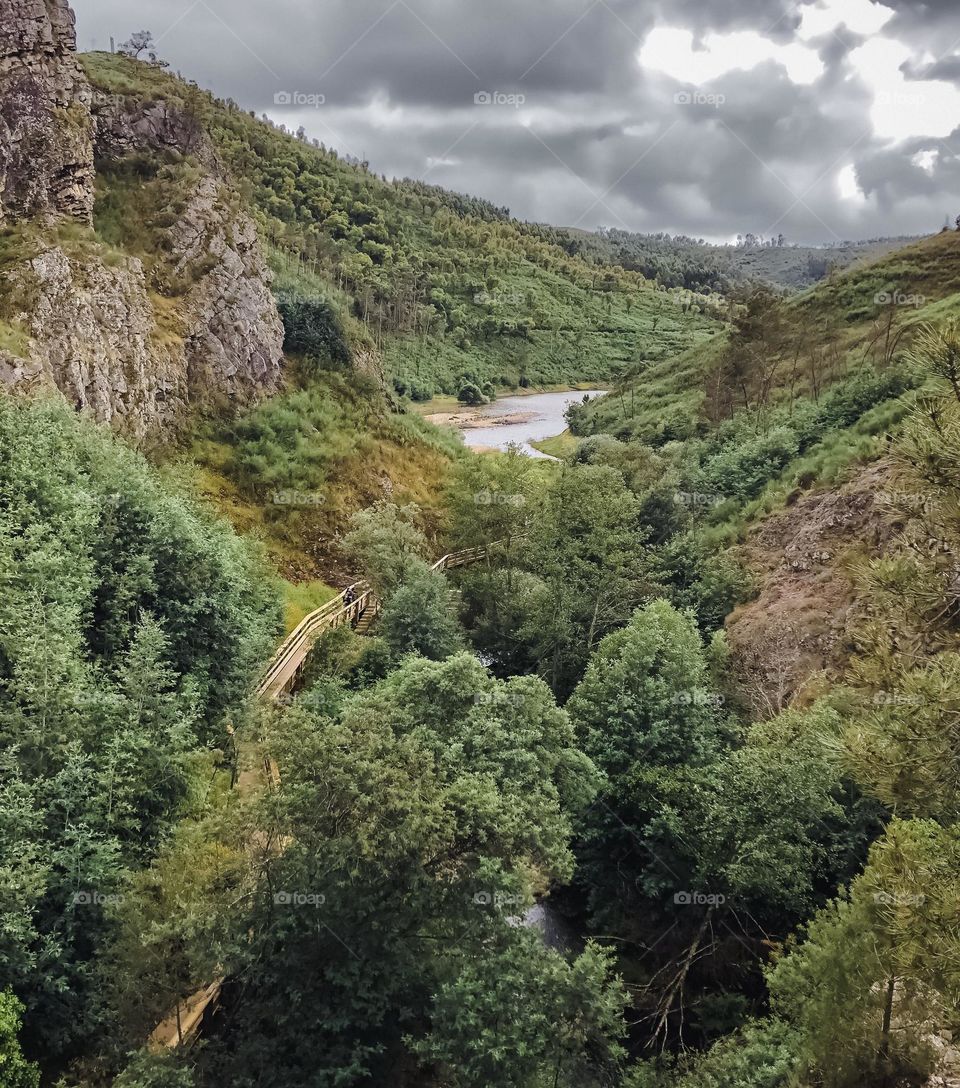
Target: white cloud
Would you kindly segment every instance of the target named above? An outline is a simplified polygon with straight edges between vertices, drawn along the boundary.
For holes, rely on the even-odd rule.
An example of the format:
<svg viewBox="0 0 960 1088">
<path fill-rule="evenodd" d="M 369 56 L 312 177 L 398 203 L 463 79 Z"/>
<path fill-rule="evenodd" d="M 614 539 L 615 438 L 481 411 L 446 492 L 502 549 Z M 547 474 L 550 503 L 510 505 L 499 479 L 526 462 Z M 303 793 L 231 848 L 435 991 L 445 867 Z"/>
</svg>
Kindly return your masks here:
<svg viewBox="0 0 960 1088">
<path fill-rule="evenodd" d="M 923 170 L 931 175 L 933 174 L 939 158 L 939 152 L 935 149 L 931 149 L 918 152 L 912 156 L 911 161 L 913 165 Z"/>
<path fill-rule="evenodd" d="M 861 79 L 873 92 L 874 100 L 870 115 L 875 135 L 882 139 L 899 140 L 919 136 L 944 137 L 949 135 L 960 121 L 960 89 L 948 82 L 936 80 L 915 81 L 907 80 L 900 69 L 913 53 L 906 44 L 878 35 L 851 53 L 849 59 Z"/>
<path fill-rule="evenodd" d="M 857 34 L 876 35 L 895 14 L 894 9 L 872 0 L 821 0 L 803 8 L 802 20 L 797 32 L 798 36 L 805 41 L 834 31 L 843 24 Z"/>
<path fill-rule="evenodd" d="M 837 175 L 836 180 L 840 197 L 844 200 L 862 204 L 866 202 L 866 198 L 859 185 L 854 164 L 850 163 L 842 168 Z"/>
<path fill-rule="evenodd" d="M 733 70 L 749 70 L 767 61 L 773 61 L 784 66 L 791 81 L 798 84 L 812 84 L 824 72 L 824 65 L 816 51 L 798 42 L 784 45 L 753 31 L 744 31 L 726 34 L 709 34 L 704 37 L 701 48 L 694 49 L 694 36 L 691 31 L 679 28 L 654 28 L 647 37 L 638 54 L 639 63 L 645 68 L 663 72 L 682 82 L 697 84 L 707 83 Z"/>
</svg>

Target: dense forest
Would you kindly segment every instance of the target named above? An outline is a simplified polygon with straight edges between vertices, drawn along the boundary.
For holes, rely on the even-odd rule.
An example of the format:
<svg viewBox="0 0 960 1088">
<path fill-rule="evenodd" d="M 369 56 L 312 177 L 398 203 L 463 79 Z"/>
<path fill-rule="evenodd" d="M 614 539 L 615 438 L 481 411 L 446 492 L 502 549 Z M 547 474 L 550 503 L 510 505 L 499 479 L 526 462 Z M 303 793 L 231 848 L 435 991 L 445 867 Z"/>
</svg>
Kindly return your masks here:
<svg viewBox="0 0 960 1088">
<path fill-rule="evenodd" d="M 239 542 L 182 507 L 136 459 L 59 408 L 6 405 L 3 436 L 19 454 L 5 470 L 6 549 L 7 725 L 5 959 L 25 1015 L 20 1045 L 50 1073 L 72 1067 L 66 1083 L 94 1084 L 126 1064 L 119 1085 L 258 1084 L 766 1085 L 900 1083 L 929 1069 L 936 1053 L 930 1025 L 949 1023 L 959 983 L 950 935 L 957 902 L 957 748 L 944 720 L 955 697 L 950 510 L 956 501 L 956 332 L 927 330 L 914 343 L 900 435 L 887 455 L 898 488 L 887 515 L 897 526 L 887 555 L 863 559 L 855 575 L 864 612 L 845 673 L 816 696 L 760 709 L 732 666 L 723 619 L 752 592 L 751 579 L 697 503 L 681 502 L 658 452 L 638 443 L 587 440 L 569 465 L 543 467 L 518 454 L 462 460 L 449 482 L 450 543 L 487 544 L 487 561 L 451 581 L 431 571 L 416 508 L 383 502 L 355 515 L 342 547 L 386 601 L 376 638 L 341 629 L 318 644 L 307 682 L 290 704 L 268 712 L 243 703 L 252 663 L 277 625 L 275 595 Z M 232 979 L 215 1027 L 200 1048 L 126 1056 L 175 1001 L 216 973 Z M 835 428 L 897 392 L 880 377 L 837 388 L 825 412 Z M 229 789 L 261 745 L 282 770 L 281 785 L 261 795 Z M 537 926 L 518 923 L 539 902 L 562 923 L 563 939 L 547 946 Z M 32 636 L 37 603 L 48 620 L 40 642 Z"/>
<path fill-rule="evenodd" d="M 519 455 L 453 457 L 444 499 L 447 547 L 485 545 L 485 562 L 453 577 L 432 572 L 422 510 L 384 500 L 355 513 L 341 542 L 344 561 L 374 584 L 385 605 L 373 637 L 342 628 L 321 639 L 297 696 L 270 710 L 244 698 L 278 624 L 278 596 L 255 553 L 174 495 L 177 486 L 63 407 L 4 404 L 6 559 L 5 963 L 11 964 L 7 1051 L 20 1085 L 60 1076 L 65 1084 L 138 1086 L 343 1084 L 733 1086 L 908 1084 L 934 1068 L 957 1009 L 957 752 L 952 722 L 956 633 L 952 601 L 960 343 L 952 325 L 919 327 L 895 358 L 800 393 L 778 374 L 768 400 L 726 401 L 686 440 L 589 437 L 559 466 Z M 730 614 L 757 595 L 756 577 L 737 546 L 760 516 L 797 501 L 777 490 L 787 479 L 813 490 L 843 475 L 824 449 L 849 472 L 883 457 L 886 548 L 851 559 L 858 610 L 842 666 L 788 691 L 768 667 L 751 674 L 731 639 Z M 171 1007 L 217 974 L 230 980 L 203 1045 L 158 1053 L 141 1044 Z M 262 752 L 282 770 L 274 789 L 252 788 Z M 721 367 L 747 328 L 747 313 L 716 358 Z M 878 436 L 872 449 L 836 436 Z"/>
</svg>

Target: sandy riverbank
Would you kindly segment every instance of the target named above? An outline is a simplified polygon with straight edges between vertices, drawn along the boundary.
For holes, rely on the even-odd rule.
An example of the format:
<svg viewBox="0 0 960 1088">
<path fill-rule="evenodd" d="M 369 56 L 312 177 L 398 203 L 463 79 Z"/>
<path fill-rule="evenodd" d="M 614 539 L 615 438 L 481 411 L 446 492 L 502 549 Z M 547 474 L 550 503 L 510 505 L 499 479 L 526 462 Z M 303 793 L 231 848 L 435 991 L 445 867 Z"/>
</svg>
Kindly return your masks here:
<svg viewBox="0 0 960 1088">
<path fill-rule="evenodd" d="M 481 409 L 468 409 L 463 411 L 434 413 L 423 417 L 429 422 L 439 426 L 448 426 L 463 430 L 468 430 L 484 427 L 526 424 L 538 418 L 538 413 L 531 411 L 525 412 L 519 411 L 500 416 L 484 415 Z"/>
</svg>

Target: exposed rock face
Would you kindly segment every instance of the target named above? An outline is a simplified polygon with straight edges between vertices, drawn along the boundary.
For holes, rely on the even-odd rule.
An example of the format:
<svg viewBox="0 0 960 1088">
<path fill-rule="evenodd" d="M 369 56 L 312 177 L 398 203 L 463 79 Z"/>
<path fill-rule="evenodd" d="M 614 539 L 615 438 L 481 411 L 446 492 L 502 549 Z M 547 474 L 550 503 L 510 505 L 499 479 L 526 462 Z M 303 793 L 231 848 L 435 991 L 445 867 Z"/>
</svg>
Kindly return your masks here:
<svg viewBox="0 0 960 1088">
<path fill-rule="evenodd" d="M 0 0 L 0 220 L 49 214 L 66 216 L 88 222 L 92 216 L 94 167 L 90 106 L 92 91 L 75 55 L 76 41 L 73 14 L 65 0 Z"/>
<path fill-rule="evenodd" d="M 29 361 L 0 356 L 0 377 L 9 385 L 55 384 L 75 406 L 140 438 L 153 422 L 163 422 L 187 396 L 182 366 L 178 368 L 175 347 L 154 343 L 155 316 L 149 300 L 142 262 L 131 257 L 116 267 L 107 267 L 97 259 L 70 258 L 59 246 L 44 251 L 8 276 L 3 286 L 6 308 L 31 337 Z"/>
<path fill-rule="evenodd" d="M 269 288 L 270 277 L 249 218 L 229 208 L 218 182 L 203 178 L 184 213 L 168 233 L 172 273 L 192 282 L 185 294 L 168 300 L 152 294 L 142 261 L 132 257 L 106 264 L 98 252 L 68 255 L 62 246 L 52 246 L 0 276 L 0 314 L 30 336 L 27 360 L 0 352 L 0 379 L 9 387 L 29 388 L 44 384 L 54 385 L 77 407 L 140 441 L 176 424 L 191 407 L 230 409 L 249 404 L 278 388 L 284 330 Z"/>
<path fill-rule="evenodd" d="M 210 268 L 183 300 L 184 347 L 189 389 L 193 399 L 217 400 L 223 397 L 245 404 L 278 387 L 284 337 L 284 328 L 268 285 L 272 278 L 259 248 L 253 222 L 243 213 L 228 214 L 219 185 L 210 178 L 202 180 L 188 207 L 169 233 L 175 275 L 205 260 Z"/>
<path fill-rule="evenodd" d="M 7 350 L 0 349 L 0 383 L 22 392 L 44 385 L 57 387 L 76 407 L 142 441 L 174 426 L 193 407 L 234 408 L 249 404 L 279 387 L 284 329 L 269 288 L 270 274 L 259 248 L 255 228 L 221 178 L 213 146 L 195 117 L 163 102 L 94 94 L 76 59 L 73 16 L 65 0 L 0 0 L 0 218 L 28 227 L 27 257 L 7 264 L 0 276 L 0 321 L 8 325 Z M 72 243 L 57 225 L 66 218 L 91 224 L 94 199 L 94 138 L 97 161 L 116 163 L 129 155 L 188 156 L 205 170 L 160 241 L 161 269 L 92 242 Z"/>
<path fill-rule="evenodd" d="M 163 100 L 138 101 L 94 91 L 92 103 L 94 126 L 95 155 L 98 162 L 122 160 L 126 156 L 139 153 L 154 154 L 170 151 L 193 156 L 213 173 L 219 173 L 220 166 L 213 146 L 197 119 L 192 115 Z"/>
<path fill-rule="evenodd" d="M 895 530 L 876 503 L 877 494 L 887 488 L 889 467 L 884 460 L 867 466 L 838 488 L 807 493 L 793 505 L 763 520 L 740 550 L 741 557 L 756 576 L 762 590 L 757 599 L 735 610 L 726 625 L 739 679 L 757 712 L 766 717 L 779 712 L 797 698 L 803 701 L 805 689 L 821 675 L 841 675 L 852 651 L 849 632 L 863 616 L 846 558 L 867 545 L 871 554 L 883 554 Z"/>
</svg>

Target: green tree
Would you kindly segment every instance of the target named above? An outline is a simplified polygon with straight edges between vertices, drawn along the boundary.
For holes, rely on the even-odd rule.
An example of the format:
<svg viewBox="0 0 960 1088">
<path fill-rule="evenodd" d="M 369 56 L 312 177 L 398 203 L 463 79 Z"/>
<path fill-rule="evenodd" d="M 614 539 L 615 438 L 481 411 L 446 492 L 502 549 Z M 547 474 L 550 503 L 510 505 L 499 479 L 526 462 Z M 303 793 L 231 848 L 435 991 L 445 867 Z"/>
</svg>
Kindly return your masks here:
<svg viewBox="0 0 960 1088">
<path fill-rule="evenodd" d="M 771 1019 L 762 1021 L 749 1021 L 742 1029 L 719 1041 L 705 1053 L 685 1056 L 679 1067 L 668 1072 L 645 1063 L 632 1069 L 624 1081 L 624 1088 L 788 1088 L 797 1083 L 796 1078 L 799 1071 L 799 1035 L 782 1021 Z"/>
<path fill-rule="evenodd" d="M 657 600 L 637 611 L 625 628 L 607 636 L 601 643 L 568 706 L 586 752 L 613 780 L 640 762 L 659 765 L 700 764 L 711 761 L 716 750 L 718 701 L 712 689 L 704 647 L 695 623 L 665 600 Z"/>
<path fill-rule="evenodd" d="M 278 627 L 279 603 L 260 559 L 223 525 L 211 521 L 160 478 L 142 459 L 59 403 L 0 400 L 0 576 L 5 590 L 0 596 L 0 854 L 0 954 L 6 976 L 25 1005 L 24 1050 L 55 1066 L 104 1031 L 107 1010 L 96 967 L 116 934 L 115 906 L 132 873 L 144 867 L 195 794 L 200 775 L 210 777 L 229 716 L 244 704 Z"/>
<path fill-rule="evenodd" d="M 420 509 L 414 504 L 400 506 L 383 500 L 352 516 L 349 530 L 341 545 L 346 556 L 358 564 L 381 598 L 389 597 L 414 570 L 422 567 L 429 552 L 428 541 L 416 524 Z"/>
<path fill-rule="evenodd" d="M 959 835 L 928 822 L 909 821 L 892 823 L 884 839 L 875 845 L 866 871 L 852 883 L 850 892 L 820 911 L 807 928 L 805 938 L 774 965 L 768 977 L 774 1009 L 798 1030 L 801 1038 L 799 1053 L 809 1073 L 828 1088 L 852 1088 L 863 1083 L 893 1084 L 931 1072 L 933 1058 L 928 1034 L 938 1023 L 953 1022 L 960 992 L 960 950 L 948 919 L 956 914 Z"/>
<path fill-rule="evenodd" d="M 652 589 L 651 556 L 639 518 L 639 503 L 626 487 L 621 474 L 606 466 L 564 467 L 547 494 L 544 507 L 532 529 L 526 565 L 540 577 L 545 587 L 542 601 L 530 617 L 523 634 L 531 640 L 543 672 L 558 695 L 567 696 L 579 679 L 593 650 L 604 635 L 620 626 Z"/>
<path fill-rule="evenodd" d="M 464 638 L 458 618 L 457 597 L 442 574 L 429 570 L 424 566 L 409 572 L 405 581 L 392 593 L 384 606 L 379 625 L 379 632 L 394 656 L 415 653 L 436 661 L 443 660 L 463 648 Z"/>
<path fill-rule="evenodd" d="M 274 753 L 284 772 L 280 789 L 262 811 L 252 894 L 237 896 L 238 909 L 220 920 L 233 973 L 244 980 L 244 997 L 222 1038 L 212 1040 L 204 1061 L 212 1076 L 235 1083 L 345 1085 L 386 1078 L 404 1051 L 403 1037 L 423 1038 L 434 993 L 468 965 L 492 955 L 492 949 L 529 940 L 508 918 L 524 909 L 551 881 L 569 879 L 573 863 L 569 845 L 573 816 L 588 804 L 595 788 L 594 769 L 576 748 L 570 722 L 541 681 L 529 677 L 499 684 L 467 653 L 437 663 L 413 658 L 382 683 L 348 700 L 337 722 L 297 706 L 277 720 Z M 499 1030 L 508 1038 L 513 1027 L 504 1019 Z M 281 841 L 287 845 L 280 854 L 267 845 Z M 494 978 L 495 963 L 482 973 Z"/>
<path fill-rule="evenodd" d="M 118 1088 L 194 1088 L 195 1082 L 192 1069 L 179 1054 L 160 1054 L 144 1051 L 135 1055 L 130 1063 L 113 1083 Z"/>
<path fill-rule="evenodd" d="M 613 956 L 592 943 L 573 961 L 541 947 L 538 936 L 528 932 L 504 942 L 477 961 L 464 963 L 456 977 L 442 984 L 432 1004 L 430 1030 L 426 1038 L 413 1044 L 417 1054 L 441 1065 L 450 1084 L 462 1088 L 482 1088 L 493 1083 L 508 1088 L 599 1088 L 615 1081 L 624 1051 L 618 1042 L 626 1030 L 622 1019 L 627 995 L 619 980 L 612 980 Z"/>
<path fill-rule="evenodd" d="M 9 991 L 4 992 L 0 991 L 0 1084 L 5 1088 L 39 1088 L 40 1074 L 38 1066 L 28 1062 L 23 1056 L 17 1038 L 21 1016 L 24 1010 L 23 1004 Z"/>
</svg>

